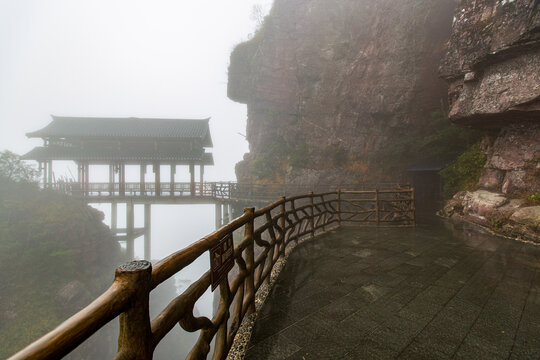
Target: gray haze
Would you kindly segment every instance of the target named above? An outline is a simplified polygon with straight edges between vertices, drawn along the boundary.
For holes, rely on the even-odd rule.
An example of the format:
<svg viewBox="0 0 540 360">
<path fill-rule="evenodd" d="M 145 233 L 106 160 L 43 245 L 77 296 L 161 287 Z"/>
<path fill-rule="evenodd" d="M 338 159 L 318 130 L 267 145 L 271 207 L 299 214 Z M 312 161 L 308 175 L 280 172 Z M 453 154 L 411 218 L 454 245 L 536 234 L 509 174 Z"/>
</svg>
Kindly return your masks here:
<svg viewBox="0 0 540 360">
<path fill-rule="evenodd" d="M 260 4 L 267 12 L 272 0 L 205 0 L 91 0 L 0 0 L 0 151 L 7 149 L 22 154 L 41 144 L 40 140 L 27 140 L 25 133 L 41 128 L 51 121 L 50 115 L 71 116 L 193 118 L 211 117 L 210 126 L 214 144 L 213 152 L 216 165 L 205 169 L 205 179 L 211 181 L 235 181 L 234 166 L 248 149 L 247 142 L 239 133 L 245 133 L 246 107 L 229 100 L 226 96 L 229 55 L 236 44 L 247 39 L 257 26 L 251 15 L 254 4 Z M 210 205 L 193 206 L 154 206 L 152 214 L 152 259 L 159 259 L 190 244 L 214 229 L 214 207 Z M 179 280 L 193 281 L 208 267 L 207 259 L 200 259 L 180 274 Z M 73 177 L 75 165 L 59 164 L 54 167 L 56 177 Z M 211 296 L 209 292 L 199 303 L 199 311 L 205 313 L 211 309 Z M 187 167 L 179 167 L 176 179 L 180 181 L 189 179 Z M 98 168 L 90 181 L 106 181 L 106 173 Z M 136 206 L 136 227 L 142 223 L 142 209 Z M 142 240 L 136 239 L 136 257 L 142 257 Z M 107 206 L 95 206 L 104 211 L 108 224 L 110 211 Z M 127 180 L 139 173 L 127 167 Z M 118 216 L 124 216 L 121 208 Z M 120 219 L 119 226 L 126 220 Z"/>
<path fill-rule="evenodd" d="M 205 169 L 205 180 L 235 180 L 234 165 L 247 150 L 247 142 L 239 133 L 245 133 L 246 105 L 234 103 L 226 97 L 227 73 L 230 52 L 237 43 L 247 39 L 257 26 L 251 15 L 254 4 L 259 4 L 268 11 L 271 0 L 198 1 L 174 0 L 143 1 L 139 0 L 46 0 L 0 0 L 0 150 L 8 149 L 20 154 L 27 152 L 42 141 L 26 139 L 25 133 L 42 127 L 49 123 L 51 115 L 130 117 L 212 118 L 210 124 L 214 145 L 213 152 L 216 165 Z M 153 258 L 160 258 L 178 249 L 178 236 L 188 243 L 213 230 L 213 206 L 193 207 L 157 207 L 153 213 Z M 56 178 L 75 174 L 74 166 L 58 164 L 54 168 Z M 106 181 L 106 172 L 96 169 L 90 181 Z M 180 181 L 189 179 L 187 167 L 179 167 L 176 178 Z M 137 170 L 127 168 L 127 176 L 137 176 Z M 106 213 L 108 223 L 108 208 L 98 207 Z"/>
<path fill-rule="evenodd" d="M 212 117 L 210 125 L 214 141 L 214 157 L 217 165 L 204 173 L 209 180 L 234 180 L 234 165 L 247 150 L 247 143 L 237 132 L 245 133 L 246 106 L 229 101 L 226 96 L 227 69 L 232 48 L 247 37 L 256 27 L 250 15 L 254 4 L 262 4 L 268 8 L 270 0 L 201 1 L 171 0 L 146 1 L 136 0 L 46 0 L 0 0 L 0 117 L 2 124 L 0 135 L 0 150 L 9 149 L 17 153 L 23 153 L 40 144 L 40 140 L 28 140 L 24 134 L 45 126 L 50 120 L 50 114 L 80 116 L 201 118 Z"/>
</svg>

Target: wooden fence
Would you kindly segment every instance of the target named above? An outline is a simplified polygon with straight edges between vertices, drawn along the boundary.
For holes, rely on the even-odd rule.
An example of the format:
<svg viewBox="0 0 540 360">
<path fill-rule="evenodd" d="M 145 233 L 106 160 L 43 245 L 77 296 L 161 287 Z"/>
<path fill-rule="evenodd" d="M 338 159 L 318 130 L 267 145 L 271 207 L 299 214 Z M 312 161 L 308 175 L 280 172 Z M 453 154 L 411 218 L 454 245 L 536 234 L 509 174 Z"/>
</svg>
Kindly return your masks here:
<svg viewBox="0 0 540 360">
<path fill-rule="evenodd" d="M 347 222 L 363 222 L 368 225 L 414 226 L 414 189 L 403 190 L 365 191 L 337 191 L 280 198 L 277 202 L 260 209 L 246 208 L 243 215 L 209 235 L 153 265 L 146 261 L 134 261 L 118 267 L 111 287 L 85 308 L 47 334 L 8 359 L 12 360 L 31 359 L 58 359 L 69 353 L 107 323 L 119 316 L 120 325 L 117 354 L 113 359 L 151 359 L 154 349 L 170 330 L 178 323 L 187 332 L 201 331 L 198 340 L 186 359 L 205 359 L 210 351 L 210 344 L 215 338 L 215 344 L 212 359 L 225 359 L 243 318 L 255 311 L 255 294 L 264 282 L 269 281 L 271 271 L 277 260 L 284 255 L 288 245 L 305 237 L 313 237 Z M 193 312 L 195 303 L 207 290 L 212 282 L 209 270 L 177 297 L 153 321 L 149 317 L 149 296 L 151 291 L 210 250 L 223 238 L 243 228 L 243 238 L 234 246 L 235 270 L 220 285 L 220 304 L 213 318 L 196 317 Z"/>
</svg>

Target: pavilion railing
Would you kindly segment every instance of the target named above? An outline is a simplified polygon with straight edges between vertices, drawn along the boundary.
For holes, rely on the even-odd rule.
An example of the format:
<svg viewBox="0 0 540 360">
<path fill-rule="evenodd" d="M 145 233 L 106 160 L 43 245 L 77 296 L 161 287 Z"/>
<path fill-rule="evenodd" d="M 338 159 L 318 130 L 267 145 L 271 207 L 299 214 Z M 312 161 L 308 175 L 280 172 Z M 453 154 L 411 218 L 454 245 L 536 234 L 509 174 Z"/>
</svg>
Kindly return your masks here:
<svg viewBox="0 0 540 360">
<path fill-rule="evenodd" d="M 215 339 L 212 359 L 225 359 L 243 318 L 255 311 L 255 293 L 264 283 L 269 281 L 274 264 L 284 255 L 287 247 L 303 238 L 314 237 L 348 222 L 359 222 L 364 219 L 365 224 L 405 226 L 414 226 L 414 189 L 399 190 L 345 191 L 340 190 L 322 193 L 311 193 L 290 197 L 282 197 L 277 201 L 261 209 L 246 208 L 243 215 L 186 248 L 175 253 L 153 265 L 146 261 L 134 261 L 118 267 L 111 287 L 89 305 L 44 336 L 12 356 L 7 360 L 36 359 L 56 359 L 65 356 L 107 323 L 119 316 L 120 327 L 117 354 L 113 359 L 151 359 L 154 349 L 165 336 L 177 323 L 187 332 L 201 331 L 199 337 L 186 359 L 197 359 L 206 358 L 211 348 L 210 344 Z M 177 297 L 152 321 L 149 317 L 149 296 L 151 291 L 210 250 L 222 239 L 243 228 L 243 237 L 234 247 L 234 268 L 220 284 L 220 304 L 212 319 L 193 315 L 194 305 L 210 286 L 211 276 L 209 270 Z"/>
</svg>

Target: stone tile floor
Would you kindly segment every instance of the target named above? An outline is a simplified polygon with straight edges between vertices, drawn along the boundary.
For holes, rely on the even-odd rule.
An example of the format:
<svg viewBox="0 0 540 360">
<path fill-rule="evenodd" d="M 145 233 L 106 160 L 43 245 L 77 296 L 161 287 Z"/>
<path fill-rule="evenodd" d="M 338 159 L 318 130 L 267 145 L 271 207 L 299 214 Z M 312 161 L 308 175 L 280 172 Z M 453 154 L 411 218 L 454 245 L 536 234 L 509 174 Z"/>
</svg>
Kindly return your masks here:
<svg viewBox="0 0 540 360">
<path fill-rule="evenodd" d="M 415 229 L 374 229 L 344 228 L 302 244 L 292 253 L 260 312 L 247 350 L 246 359 L 438 359 L 453 358 L 476 359 L 540 359 L 540 247 L 489 235 L 467 225 L 454 225 L 435 219 L 431 224 L 421 225 Z"/>
</svg>

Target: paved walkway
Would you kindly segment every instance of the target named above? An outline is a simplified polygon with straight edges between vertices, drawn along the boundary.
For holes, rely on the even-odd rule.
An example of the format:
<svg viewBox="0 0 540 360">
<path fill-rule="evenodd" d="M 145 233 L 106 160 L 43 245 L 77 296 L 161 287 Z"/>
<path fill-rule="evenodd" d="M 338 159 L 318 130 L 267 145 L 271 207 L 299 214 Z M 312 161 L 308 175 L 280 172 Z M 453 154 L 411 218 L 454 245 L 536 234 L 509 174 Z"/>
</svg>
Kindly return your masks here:
<svg viewBox="0 0 540 360">
<path fill-rule="evenodd" d="M 434 226 L 420 226 L 415 229 L 343 229 L 305 243 L 293 252 L 260 313 L 249 344 L 246 359 L 433 359 L 456 358 L 479 359 L 540 359 L 540 247 L 521 243 L 480 233 L 467 227 L 455 228 L 441 222 Z"/>
</svg>

